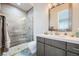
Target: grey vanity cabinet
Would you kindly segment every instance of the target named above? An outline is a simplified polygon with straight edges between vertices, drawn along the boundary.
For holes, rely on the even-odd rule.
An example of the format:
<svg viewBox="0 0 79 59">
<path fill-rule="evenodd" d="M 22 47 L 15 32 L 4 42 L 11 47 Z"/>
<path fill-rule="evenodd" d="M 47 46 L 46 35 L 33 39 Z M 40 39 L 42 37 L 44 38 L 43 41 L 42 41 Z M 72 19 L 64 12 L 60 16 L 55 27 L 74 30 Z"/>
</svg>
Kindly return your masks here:
<svg viewBox="0 0 79 59">
<path fill-rule="evenodd" d="M 47 45 L 45 45 L 45 56 L 65 56 L 65 51 L 51 46 Z"/>
<path fill-rule="evenodd" d="M 70 43 L 62 41 L 54 40 L 55 39 L 50 39 L 39 37 L 37 37 L 37 55 L 40 56 L 79 56 L 79 44 Z"/>
</svg>

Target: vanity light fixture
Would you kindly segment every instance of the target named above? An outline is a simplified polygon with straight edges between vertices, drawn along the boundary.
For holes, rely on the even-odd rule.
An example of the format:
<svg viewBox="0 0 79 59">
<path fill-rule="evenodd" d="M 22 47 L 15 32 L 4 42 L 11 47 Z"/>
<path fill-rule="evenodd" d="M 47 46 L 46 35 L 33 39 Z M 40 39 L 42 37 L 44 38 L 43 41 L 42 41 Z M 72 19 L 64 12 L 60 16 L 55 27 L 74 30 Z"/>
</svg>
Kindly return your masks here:
<svg viewBox="0 0 79 59">
<path fill-rule="evenodd" d="M 17 5 L 21 5 L 21 3 L 16 3 Z"/>
<path fill-rule="evenodd" d="M 49 4 L 50 9 L 51 8 L 54 8 L 63 4 L 65 3 L 53 3 Z"/>
<path fill-rule="evenodd" d="M 59 5 L 56 3 L 51 4 L 54 6 L 55 6 Z"/>
<path fill-rule="evenodd" d="M 48 3 L 48 8 L 51 9 L 52 7 L 52 3 L 50 3 L 49 5 Z"/>
</svg>

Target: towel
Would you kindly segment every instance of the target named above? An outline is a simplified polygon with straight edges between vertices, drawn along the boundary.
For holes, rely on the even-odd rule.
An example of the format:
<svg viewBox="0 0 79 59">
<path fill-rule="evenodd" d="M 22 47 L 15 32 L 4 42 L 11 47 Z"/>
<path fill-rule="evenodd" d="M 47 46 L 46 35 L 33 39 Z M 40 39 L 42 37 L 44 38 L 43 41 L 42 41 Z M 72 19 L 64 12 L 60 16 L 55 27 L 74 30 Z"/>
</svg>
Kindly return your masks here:
<svg viewBox="0 0 79 59">
<path fill-rule="evenodd" d="M 5 16 L 0 16 L 0 26 L 1 24 L 0 29 L 0 46 L 1 52 L 0 53 L 3 54 L 3 53 L 8 51 L 10 46 L 10 40 L 7 29 L 6 21 Z"/>
<path fill-rule="evenodd" d="M 1 21 L 2 18 L 0 16 L 0 56 L 2 53 L 1 54 L 2 50 L 1 52 L 2 49 L 2 19 Z"/>
<path fill-rule="evenodd" d="M 32 54 L 36 53 L 36 41 L 33 41 L 28 43 L 28 47 Z"/>
</svg>

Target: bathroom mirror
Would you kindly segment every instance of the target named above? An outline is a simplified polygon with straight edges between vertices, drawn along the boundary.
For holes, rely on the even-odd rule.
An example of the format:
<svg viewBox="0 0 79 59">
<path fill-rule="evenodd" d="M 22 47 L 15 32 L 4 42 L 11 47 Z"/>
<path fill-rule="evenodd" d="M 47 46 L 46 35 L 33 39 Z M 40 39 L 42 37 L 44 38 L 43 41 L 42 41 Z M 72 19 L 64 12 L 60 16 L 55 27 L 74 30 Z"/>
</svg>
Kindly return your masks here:
<svg viewBox="0 0 79 59">
<path fill-rule="evenodd" d="M 72 4 L 64 3 L 62 4 L 56 4 L 54 7 L 52 3 L 52 8 L 49 9 L 49 31 L 51 29 L 55 31 L 60 31 L 64 32 L 65 31 L 72 31 Z"/>
</svg>

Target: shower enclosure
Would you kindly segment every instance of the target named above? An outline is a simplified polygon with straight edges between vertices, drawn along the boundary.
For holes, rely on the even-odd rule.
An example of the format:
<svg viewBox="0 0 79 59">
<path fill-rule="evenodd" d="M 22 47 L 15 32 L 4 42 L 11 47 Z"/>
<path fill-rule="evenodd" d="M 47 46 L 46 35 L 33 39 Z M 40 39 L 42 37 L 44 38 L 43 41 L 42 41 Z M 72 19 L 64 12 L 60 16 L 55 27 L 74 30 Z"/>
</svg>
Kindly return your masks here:
<svg viewBox="0 0 79 59">
<path fill-rule="evenodd" d="M 20 22 L 19 26 L 18 23 L 17 24 L 14 24 L 12 26 L 10 25 L 9 29 L 8 30 L 9 31 L 10 39 L 11 39 L 11 47 L 22 43 L 26 43 L 27 42 L 33 41 L 33 17 L 32 14 L 31 15 L 29 15 L 30 12 L 33 12 L 33 9 L 31 9 L 29 12 L 26 13 L 26 17 L 21 18 L 22 20 Z M 13 26 L 13 27 L 12 26 Z M 11 27 L 11 28 L 10 28 Z"/>
<path fill-rule="evenodd" d="M 7 4 L 3 3 L 2 5 L 1 3 L 1 12 L 5 14 L 6 19 L 7 23 L 7 30 L 9 35 L 10 41 L 10 47 L 13 47 L 21 44 L 26 43 L 33 41 L 33 6 L 31 9 L 30 8 L 28 12 L 23 11 L 9 4 Z"/>
</svg>

